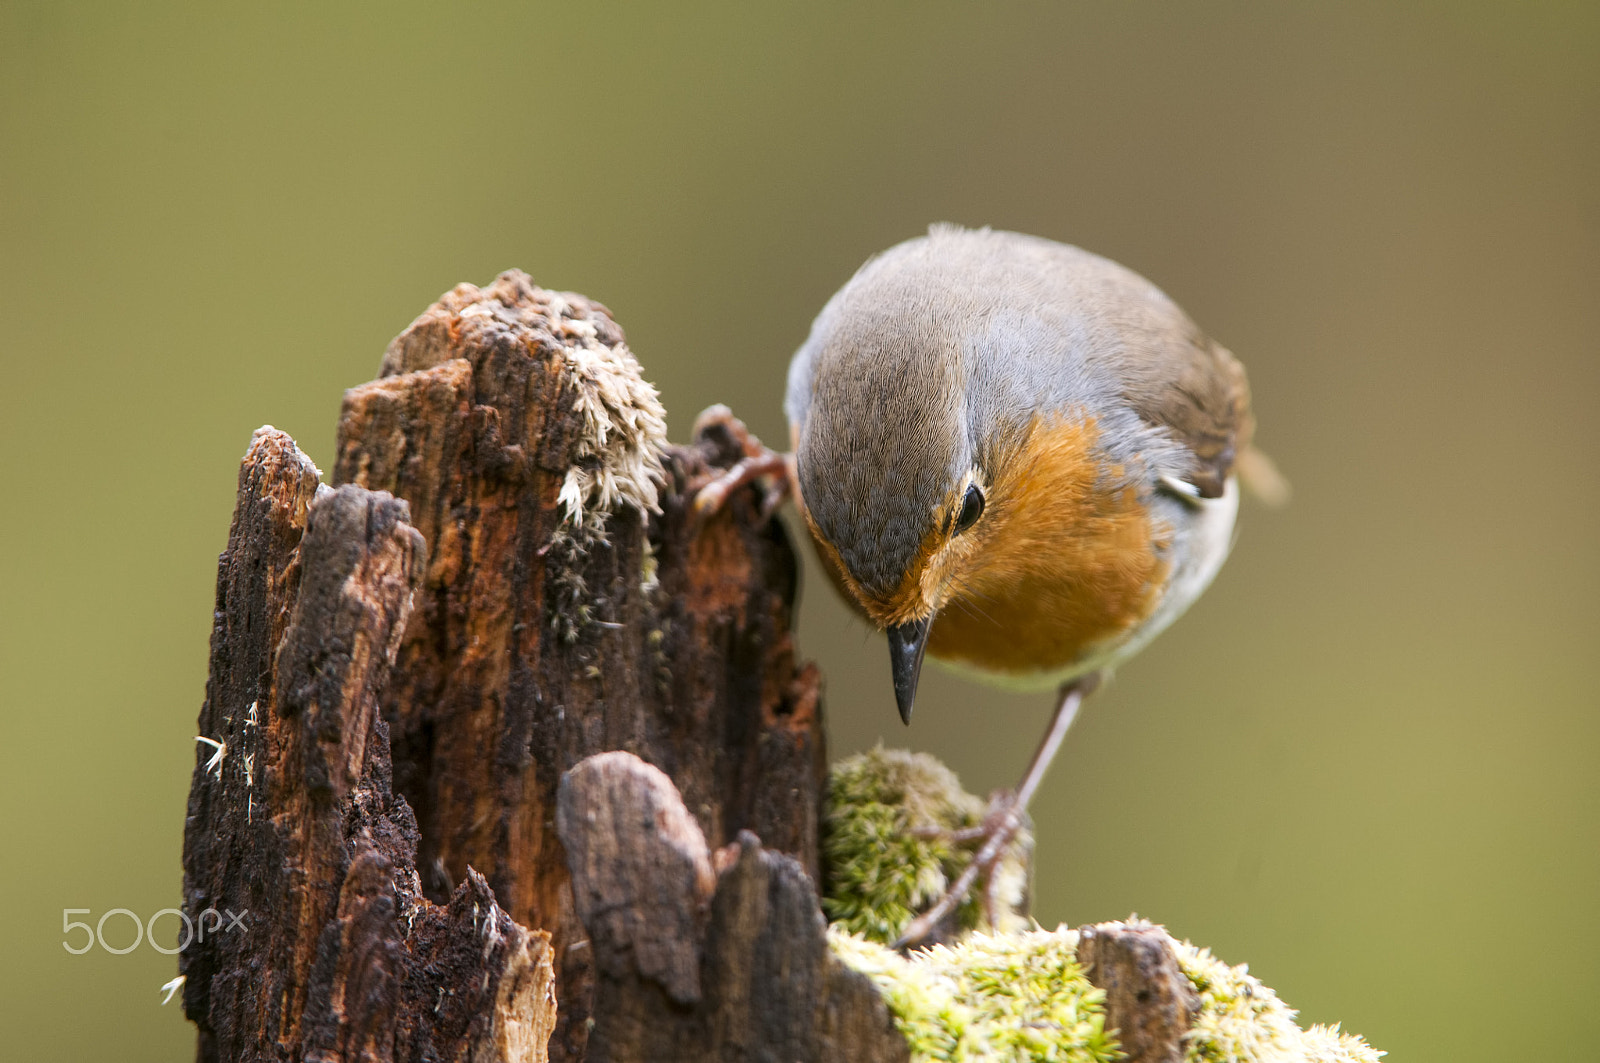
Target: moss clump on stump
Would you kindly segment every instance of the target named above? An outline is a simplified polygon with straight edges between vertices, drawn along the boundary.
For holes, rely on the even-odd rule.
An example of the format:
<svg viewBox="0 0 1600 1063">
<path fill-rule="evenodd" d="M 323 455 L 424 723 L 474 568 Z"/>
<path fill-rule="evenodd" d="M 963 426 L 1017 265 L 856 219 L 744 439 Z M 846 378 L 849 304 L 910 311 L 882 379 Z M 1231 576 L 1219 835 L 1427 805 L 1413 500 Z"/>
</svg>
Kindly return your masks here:
<svg viewBox="0 0 1600 1063">
<path fill-rule="evenodd" d="M 954 773 L 930 756 L 880 748 L 835 764 L 829 778 L 822 842 L 825 864 L 823 908 L 831 923 L 829 941 L 837 957 L 874 980 L 916 1060 L 1109 1062 L 1118 1058 L 1115 1029 L 1107 1030 L 1105 994 L 1091 982 L 1079 961 L 1077 930 L 1044 931 L 1018 913 L 1026 894 L 1027 856 L 1033 841 L 1027 836 L 1005 856 L 994 893 L 1001 902 L 998 930 L 983 932 L 983 905 L 970 898 L 957 910 L 957 942 L 900 955 L 887 947 L 918 912 L 935 901 L 970 859 L 970 851 L 949 841 L 949 833 L 981 824 L 986 802 L 962 790 Z M 1203 950 L 1135 917 L 1125 924 L 1105 924 L 1096 930 L 1130 927 L 1158 931 L 1199 1002 L 1182 1044 L 1186 1063 L 1376 1063 L 1382 1055 L 1358 1036 L 1320 1025 L 1301 1030 L 1295 1012 L 1242 966 L 1229 966 Z"/>
<path fill-rule="evenodd" d="M 981 826 L 987 803 L 962 789 L 956 774 L 932 756 L 880 747 L 840 761 L 829 772 L 822 844 L 824 870 L 823 909 L 830 923 L 868 940 L 886 943 L 895 940 L 918 914 L 936 902 L 970 862 L 974 847 L 953 843 L 951 834 Z M 1020 932 L 1031 924 L 1021 913 L 1027 896 L 1028 857 L 1034 841 L 1026 825 L 1001 859 L 989 890 L 996 924 L 991 927 L 978 889 L 956 910 L 956 928 L 962 932 L 983 929 Z"/>
<path fill-rule="evenodd" d="M 1090 984 L 1075 960 L 1077 933 L 1066 929 L 995 935 L 973 933 L 957 946 L 935 946 L 904 957 L 885 947 L 835 928 L 829 935 L 834 952 L 849 965 L 874 979 L 916 1060 L 942 1061 L 971 1060 L 1060 1061 L 1064 1063 L 1111 1063 L 1118 1058 L 1114 1039 L 1105 1031 L 1104 993 Z"/>
</svg>

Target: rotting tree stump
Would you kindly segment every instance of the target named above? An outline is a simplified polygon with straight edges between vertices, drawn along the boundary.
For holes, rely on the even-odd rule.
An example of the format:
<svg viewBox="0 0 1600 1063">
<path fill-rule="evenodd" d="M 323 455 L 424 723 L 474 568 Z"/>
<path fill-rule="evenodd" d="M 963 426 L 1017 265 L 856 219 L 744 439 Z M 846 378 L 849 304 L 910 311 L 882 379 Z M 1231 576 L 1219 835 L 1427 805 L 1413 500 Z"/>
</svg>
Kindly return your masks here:
<svg viewBox="0 0 1600 1063">
<path fill-rule="evenodd" d="M 185 1013 L 198 1026 L 198 1060 L 904 1060 L 909 1054 L 874 986 L 831 955 L 815 891 L 825 759 L 818 674 L 797 660 L 791 634 L 797 560 L 779 522 L 761 520 L 756 490 L 737 491 L 719 514 L 697 521 L 688 502 L 697 483 L 741 458 L 740 443 L 715 427 L 685 448 L 665 445 L 662 413 L 607 310 L 577 295 L 548 292 L 512 271 L 484 289 L 459 285 L 390 344 L 378 379 L 346 393 L 330 487 L 285 433 L 261 428 L 242 463 L 233 522 L 219 565 L 209 673 L 184 835 L 184 910 L 249 912 L 243 929 L 197 939 L 180 954 Z M 1161 961 L 1113 962 L 1107 939 L 1094 966 L 1116 974 L 1109 1023 L 1144 999 L 1179 1000 L 1130 985 Z M 1150 1022 L 1148 1059 L 1181 1058 L 1181 1019 Z"/>
</svg>

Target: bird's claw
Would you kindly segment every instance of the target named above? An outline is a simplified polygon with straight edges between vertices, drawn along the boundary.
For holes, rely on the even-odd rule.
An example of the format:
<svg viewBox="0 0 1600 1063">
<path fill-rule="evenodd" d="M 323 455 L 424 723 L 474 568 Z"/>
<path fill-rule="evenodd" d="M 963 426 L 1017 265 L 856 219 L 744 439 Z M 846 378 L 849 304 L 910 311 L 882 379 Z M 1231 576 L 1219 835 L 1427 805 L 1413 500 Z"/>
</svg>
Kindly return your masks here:
<svg viewBox="0 0 1600 1063">
<path fill-rule="evenodd" d="M 995 870 L 1006 850 L 1016 837 L 1023 824 L 1024 816 L 1014 793 L 1007 792 L 993 799 L 982 826 L 942 832 L 942 836 L 954 844 L 968 845 L 982 841 L 981 845 L 963 872 L 934 905 L 917 916 L 894 943 L 892 948 L 902 951 L 927 938 L 962 901 L 981 877 L 984 883 L 983 902 L 989 926 L 995 926 L 1000 905 L 995 894 Z"/>
<path fill-rule="evenodd" d="M 732 466 L 697 486 L 694 491 L 693 507 L 697 517 L 704 519 L 721 510 L 734 490 L 757 481 L 765 481 L 759 518 L 764 522 L 776 512 L 793 488 L 789 456 L 769 449 L 724 405 L 718 404 L 705 409 L 696 419 L 692 438 L 698 440 L 713 427 L 723 430 L 745 455 Z"/>
</svg>

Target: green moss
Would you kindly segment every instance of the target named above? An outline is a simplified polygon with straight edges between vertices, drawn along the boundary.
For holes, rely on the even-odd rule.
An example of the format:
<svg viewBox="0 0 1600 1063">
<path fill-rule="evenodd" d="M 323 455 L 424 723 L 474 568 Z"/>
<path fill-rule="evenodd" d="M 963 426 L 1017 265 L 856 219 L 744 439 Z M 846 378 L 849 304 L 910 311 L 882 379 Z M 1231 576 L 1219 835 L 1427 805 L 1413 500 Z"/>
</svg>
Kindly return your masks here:
<svg viewBox="0 0 1600 1063">
<path fill-rule="evenodd" d="M 1104 1029 L 1103 994 L 1089 983 L 1076 963 L 1077 932 L 1064 929 L 991 935 L 974 932 L 955 947 L 937 946 L 905 956 L 834 927 L 829 936 L 836 955 L 877 983 L 916 1061 L 1053 1061 L 1057 1063 L 1110 1063 L 1118 1057 L 1114 1040 Z"/>
<path fill-rule="evenodd" d="M 874 979 L 916 1061 L 1044 1060 L 1095 1063 L 1117 1059 L 1114 1035 L 1104 1029 L 1103 994 L 1089 983 L 1076 961 L 1077 932 L 1065 929 L 997 934 L 972 933 L 954 947 L 937 946 L 905 956 L 835 926 L 830 929 L 830 945 L 845 963 Z M 1191 943 L 1172 941 L 1181 969 L 1200 996 L 1200 1010 L 1191 1028 L 1186 1053 L 1187 1063 L 1377 1063 L 1382 1055 L 1357 1036 L 1321 1025 L 1302 1030 L 1295 1024 L 1295 1012 L 1242 966 L 1230 967 Z"/>
<path fill-rule="evenodd" d="M 1062 928 L 1046 933 L 1018 914 L 1026 892 L 1026 859 L 1032 838 L 1026 838 L 1008 854 L 998 874 L 1001 932 L 977 933 L 983 907 L 970 899 L 958 910 L 961 942 L 901 956 L 887 948 L 917 913 L 937 899 L 970 859 L 970 852 L 949 842 L 947 832 L 980 825 L 986 805 L 961 789 L 955 775 L 932 757 L 880 748 L 841 762 L 831 771 L 822 845 L 826 863 L 824 909 L 829 918 L 831 947 L 843 961 L 874 979 L 917 1061 L 1050 1060 L 1095 1063 L 1117 1059 L 1113 1034 L 1104 1029 L 1103 995 L 1088 982 L 1076 962 L 1077 932 Z M 1382 1055 L 1356 1036 L 1322 1025 L 1300 1030 L 1293 1011 L 1242 966 L 1231 967 L 1187 942 L 1172 941 L 1179 964 L 1200 998 L 1200 1010 L 1188 1036 L 1186 1063 L 1376 1063 Z"/>
<path fill-rule="evenodd" d="M 971 848 L 951 843 L 948 833 L 981 825 L 987 803 L 963 790 L 956 775 L 932 756 L 879 748 L 838 762 L 830 773 L 822 844 L 825 867 L 823 907 L 829 921 L 854 934 L 883 943 L 895 940 L 917 914 L 938 900 L 971 859 Z M 1031 835 L 1025 827 L 997 866 L 993 893 L 999 930 L 1021 930 L 1029 924 L 1018 914 L 1027 893 L 1027 855 L 1033 845 Z M 965 931 L 985 925 L 985 913 L 976 891 L 958 908 L 957 923 Z"/>
<path fill-rule="evenodd" d="M 1294 1021 L 1296 1012 L 1279 999 L 1275 992 L 1248 973 L 1248 965 L 1228 966 L 1206 950 L 1184 941 L 1173 941 L 1180 967 L 1198 992 L 1202 1006 L 1190 1030 L 1186 1056 L 1187 1063 L 1266 1063 L 1279 1060 L 1296 1063 L 1377 1063 L 1382 1053 L 1370 1047 L 1357 1035 L 1341 1033 L 1337 1027 L 1315 1026 L 1302 1031 Z"/>
</svg>

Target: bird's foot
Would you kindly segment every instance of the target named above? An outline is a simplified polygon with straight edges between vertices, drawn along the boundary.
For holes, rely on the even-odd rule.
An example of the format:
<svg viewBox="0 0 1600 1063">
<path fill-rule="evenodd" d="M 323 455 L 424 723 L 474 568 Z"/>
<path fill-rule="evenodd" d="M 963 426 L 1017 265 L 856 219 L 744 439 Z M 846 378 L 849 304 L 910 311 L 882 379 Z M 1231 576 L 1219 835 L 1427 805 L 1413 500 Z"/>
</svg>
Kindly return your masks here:
<svg viewBox="0 0 1600 1063">
<path fill-rule="evenodd" d="M 719 511 L 726 503 L 732 492 L 748 484 L 759 481 L 763 482 L 762 520 L 770 518 L 793 489 L 792 456 L 770 450 L 725 405 L 717 404 L 708 408 L 697 417 L 691 437 L 697 440 L 714 431 L 724 432 L 743 455 L 734 465 L 695 487 L 693 502 L 696 515 L 703 519 Z"/>
<path fill-rule="evenodd" d="M 1044 736 L 1017 788 L 993 802 L 982 826 L 977 828 L 973 840 L 981 839 L 981 847 L 957 880 L 936 904 L 913 920 L 893 947 L 903 949 L 927 937 L 965 897 L 981 873 L 986 878 L 985 905 L 992 926 L 996 908 L 994 870 L 1001 856 L 1020 829 L 1029 804 L 1074 720 L 1084 697 L 1098 686 L 1101 680 L 1100 673 L 1091 673 L 1066 682 L 1060 690 L 1057 706 Z"/>
<path fill-rule="evenodd" d="M 998 894 L 1000 878 L 995 871 L 1024 824 L 1026 812 L 1014 791 L 1002 791 L 991 799 L 989 808 L 981 825 L 959 830 L 939 830 L 938 835 L 953 845 L 977 846 L 976 852 L 962 873 L 937 901 L 912 921 L 893 946 L 896 950 L 904 950 L 929 937 L 965 899 L 975 884 L 982 880 L 983 890 L 981 896 L 985 919 L 990 927 L 999 926 L 1003 904 Z"/>
</svg>

